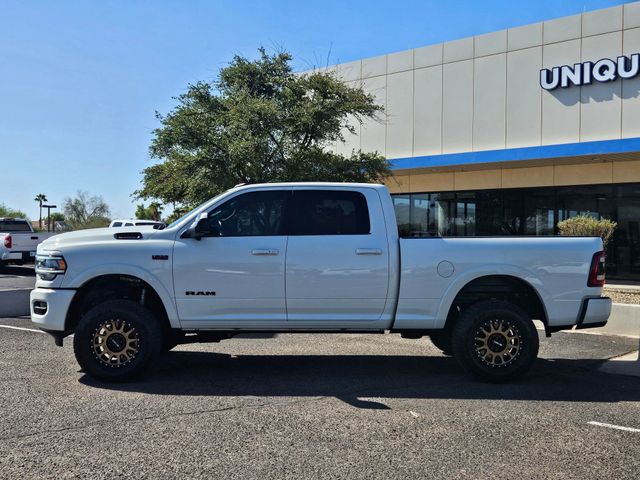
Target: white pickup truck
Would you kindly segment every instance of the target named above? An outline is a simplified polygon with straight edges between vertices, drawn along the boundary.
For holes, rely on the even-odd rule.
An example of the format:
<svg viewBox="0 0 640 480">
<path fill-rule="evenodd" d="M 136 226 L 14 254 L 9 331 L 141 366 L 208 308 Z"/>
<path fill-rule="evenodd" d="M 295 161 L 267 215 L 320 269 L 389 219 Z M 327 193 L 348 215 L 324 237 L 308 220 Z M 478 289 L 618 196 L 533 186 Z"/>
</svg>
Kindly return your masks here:
<svg viewBox="0 0 640 480">
<path fill-rule="evenodd" d="M 33 262 L 38 244 L 56 233 L 50 233 L 34 232 L 30 222 L 25 219 L 1 217 L 0 220 L 0 265 L 9 263 L 20 264 Z"/>
<path fill-rule="evenodd" d="M 600 237 L 399 238 L 392 200 L 386 187 L 380 185 L 336 183 L 286 183 L 240 186 L 210 200 L 162 230 L 146 227 L 89 230 L 58 235 L 40 245 L 37 254 L 37 284 L 31 295 L 31 320 L 61 343 L 64 337 L 73 333 L 76 359 L 87 374 L 103 380 L 117 381 L 132 378 L 159 361 L 159 354 L 181 343 L 219 341 L 246 332 L 398 333 L 409 340 L 427 336 L 446 354 L 452 354 L 466 371 L 486 381 L 501 382 L 516 378 L 528 370 L 538 354 L 539 339 L 532 319 L 541 320 L 547 334 L 565 329 L 598 327 L 607 323 L 612 301 L 601 296 L 604 279 L 604 256 Z"/>
</svg>

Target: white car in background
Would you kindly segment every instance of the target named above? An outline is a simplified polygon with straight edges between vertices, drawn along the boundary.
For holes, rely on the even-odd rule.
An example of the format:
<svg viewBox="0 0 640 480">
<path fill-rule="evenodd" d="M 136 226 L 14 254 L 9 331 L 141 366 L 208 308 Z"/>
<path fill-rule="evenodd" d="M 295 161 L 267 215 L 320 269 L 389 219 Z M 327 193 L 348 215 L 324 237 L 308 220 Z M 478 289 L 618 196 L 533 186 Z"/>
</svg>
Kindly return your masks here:
<svg viewBox="0 0 640 480">
<path fill-rule="evenodd" d="M 122 219 L 118 219 L 112 221 L 109 226 L 109 228 L 129 227 L 134 226 L 160 226 L 162 227 L 166 226 L 166 222 L 151 220 L 144 220 Z"/>
</svg>

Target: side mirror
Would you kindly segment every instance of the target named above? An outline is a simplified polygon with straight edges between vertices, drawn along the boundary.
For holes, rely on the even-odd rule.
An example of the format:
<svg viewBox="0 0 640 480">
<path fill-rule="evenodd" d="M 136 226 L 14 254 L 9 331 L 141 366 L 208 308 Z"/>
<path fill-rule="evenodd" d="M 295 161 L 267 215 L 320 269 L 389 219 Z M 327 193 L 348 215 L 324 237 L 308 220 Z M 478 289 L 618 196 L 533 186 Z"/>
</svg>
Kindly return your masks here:
<svg viewBox="0 0 640 480">
<path fill-rule="evenodd" d="M 204 213 L 200 215 L 199 219 L 195 222 L 183 233 L 182 238 L 192 238 L 198 240 L 206 236 L 219 236 L 220 234 L 219 229 L 211 224 L 211 220 L 207 218 L 207 214 Z"/>
</svg>

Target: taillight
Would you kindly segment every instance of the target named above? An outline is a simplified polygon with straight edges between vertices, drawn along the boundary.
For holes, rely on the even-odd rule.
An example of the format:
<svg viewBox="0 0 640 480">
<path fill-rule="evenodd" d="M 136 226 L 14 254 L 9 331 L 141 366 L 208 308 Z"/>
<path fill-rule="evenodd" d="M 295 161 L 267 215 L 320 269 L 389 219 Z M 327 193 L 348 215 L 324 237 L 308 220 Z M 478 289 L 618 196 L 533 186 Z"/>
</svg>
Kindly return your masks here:
<svg viewBox="0 0 640 480">
<path fill-rule="evenodd" d="M 8 249 L 12 248 L 12 239 L 11 235 L 6 235 L 4 239 L 4 247 Z"/>
<path fill-rule="evenodd" d="M 588 281 L 587 285 L 590 287 L 603 287 L 605 283 L 605 254 L 604 250 L 599 252 L 596 252 L 593 256 L 590 268 Z"/>
</svg>

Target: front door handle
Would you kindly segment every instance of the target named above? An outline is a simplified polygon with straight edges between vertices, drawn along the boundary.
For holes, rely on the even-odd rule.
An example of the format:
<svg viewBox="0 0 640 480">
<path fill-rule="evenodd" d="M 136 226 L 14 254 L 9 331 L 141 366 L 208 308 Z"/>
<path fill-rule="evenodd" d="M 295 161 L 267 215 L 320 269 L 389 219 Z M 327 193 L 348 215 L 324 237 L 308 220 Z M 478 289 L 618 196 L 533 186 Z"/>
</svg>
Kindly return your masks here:
<svg viewBox="0 0 640 480">
<path fill-rule="evenodd" d="M 279 254 L 279 250 L 277 249 L 254 249 L 251 251 L 252 255 L 261 256 L 275 256 Z"/>
<path fill-rule="evenodd" d="M 356 254 L 359 255 L 382 255 L 382 249 L 374 248 L 357 248 L 356 250 Z"/>
</svg>

